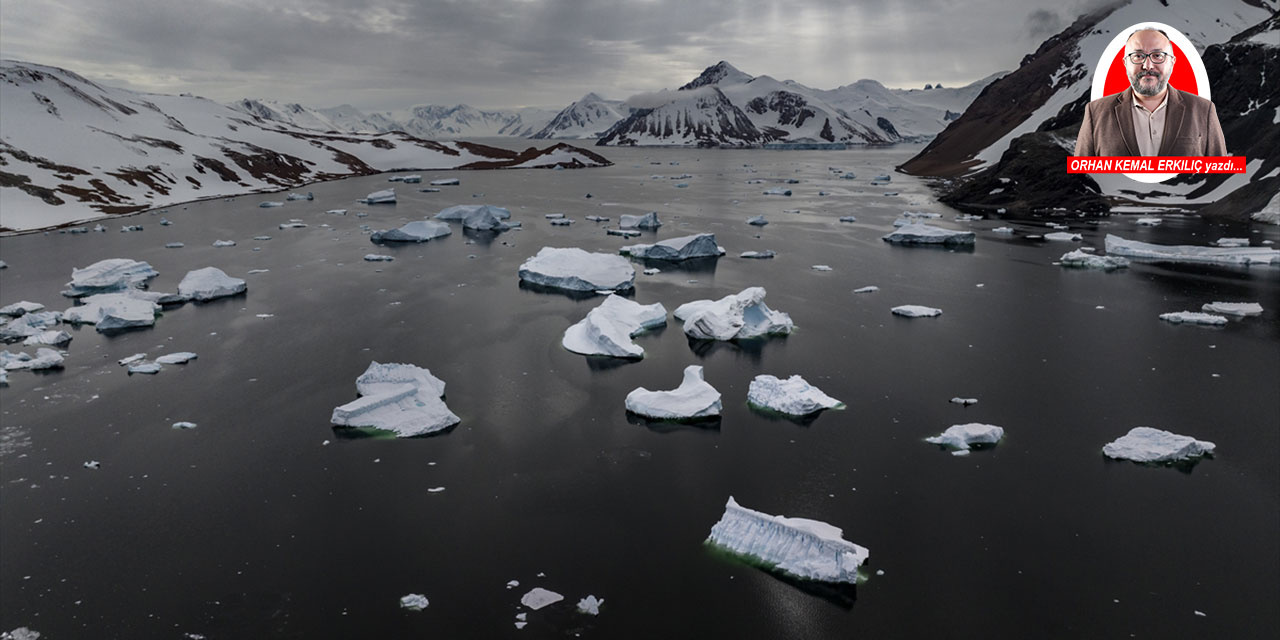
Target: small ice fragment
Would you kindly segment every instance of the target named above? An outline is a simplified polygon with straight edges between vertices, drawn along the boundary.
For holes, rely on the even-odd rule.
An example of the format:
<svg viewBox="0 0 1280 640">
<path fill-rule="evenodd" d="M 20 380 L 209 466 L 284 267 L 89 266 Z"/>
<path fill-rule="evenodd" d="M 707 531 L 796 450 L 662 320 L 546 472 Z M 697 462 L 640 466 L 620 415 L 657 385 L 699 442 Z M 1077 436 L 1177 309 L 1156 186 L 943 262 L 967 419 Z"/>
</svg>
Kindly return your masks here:
<svg viewBox="0 0 1280 640">
<path fill-rule="evenodd" d="M 219 248 L 236 246 L 236 242 L 232 240 L 217 240 L 213 242 L 212 246 Z"/>
<path fill-rule="evenodd" d="M 540 587 L 536 587 L 521 597 L 521 604 L 533 610 L 537 610 L 554 603 L 563 600 L 563 596 L 555 592 Z"/>
<path fill-rule="evenodd" d="M 1186 311 L 1176 312 L 1161 314 L 1159 318 L 1165 321 L 1176 324 L 1224 325 L 1229 321 L 1225 316 L 1217 315 L 1206 313 Z"/>
<path fill-rule="evenodd" d="M 172 242 L 164 244 L 164 247 L 169 249 L 184 248 L 185 244 L 182 242 Z"/>
<path fill-rule="evenodd" d="M 949 401 L 952 403 L 959 404 L 965 406 L 976 404 L 979 401 L 975 398 L 968 398 L 954 397 Z"/>
<path fill-rule="evenodd" d="M 603 604 L 604 600 L 602 599 L 598 599 L 593 595 L 589 595 L 581 600 L 577 603 L 577 608 L 580 613 L 592 615 L 599 615 L 599 607 Z"/>
<path fill-rule="evenodd" d="M 648 268 L 643 270 L 644 275 L 655 275 L 661 272 L 661 270 L 655 267 L 653 268 Z"/>
<path fill-rule="evenodd" d="M 755 226 L 764 226 L 768 224 L 768 223 L 763 214 L 752 217 L 747 220 L 747 224 Z"/>
<path fill-rule="evenodd" d="M 1195 615 L 1199 617 L 1205 617 L 1208 615 L 1198 610 L 1193 610 L 1194 615 Z"/>
<path fill-rule="evenodd" d="M 460 185 L 460 178 L 444 178 L 430 181 L 429 185 L 436 186 L 455 186 Z"/>
<path fill-rule="evenodd" d="M 1005 235 L 1011 235 L 1014 233 L 1014 229 L 1011 227 L 997 227 L 992 229 L 992 232 L 995 233 Z"/>
<path fill-rule="evenodd" d="M 828 272 L 833 270 L 831 266 L 825 265 L 814 265 L 810 268 L 815 271 Z"/>
<path fill-rule="evenodd" d="M 95 460 L 85 461 L 82 467 L 90 469 L 96 469 L 100 468 L 100 462 Z"/>
<path fill-rule="evenodd" d="M 876 573 L 877 576 L 881 576 L 885 575 L 885 571 L 881 569 L 882 570 L 877 570 Z"/>
<path fill-rule="evenodd" d="M 118 364 L 122 366 L 131 364 L 145 359 L 147 354 L 145 353 L 136 353 L 136 354 L 129 356 L 118 361 Z"/>
<path fill-rule="evenodd" d="M 901 305 L 891 309 L 893 314 L 912 318 L 937 316 L 943 314 L 941 309 L 918 305 Z"/>
<path fill-rule="evenodd" d="M 792 194 L 791 190 L 780 187 L 774 187 L 776 188 L 771 188 L 764 191 L 762 195 L 785 196 L 791 196 Z"/>
<path fill-rule="evenodd" d="M 1200 441 L 1188 436 L 1180 435 L 1154 428 L 1141 426 L 1132 429 L 1124 436 L 1104 446 L 1103 454 L 1114 459 L 1125 459 L 1145 463 L 1150 463 L 1177 461 L 1212 454 L 1217 446 L 1213 442 Z"/>
<path fill-rule="evenodd" d="M 262 319 L 267 319 L 275 317 L 274 314 L 266 313 L 260 313 L 255 316 L 256 317 Z"/>
<path fill-rule="evenodd" d="M 173 424 L 171 428 L 176 429 L 193 429 L 197 427 L 197 424 L 192 422 L 186 421 L 180 421 Z"/>
<path fill-rule="evenodd" d="M 1163 220 L 1160 218 L 1153 218 L 1148 217 L 1144 218 L 1140 218 L 1135 221 L 1137 225 L 1142 226 L 1157 226 L 1161 224 Z"/>
<path fill-rule="evenodd" d="M 1083 239 L 1082 234 L 1059 231 L 1046 234 L 1044 236 L 1045 240 L 1056 241 L 1082 241 Z"/>
<path fill-rule="evenodd" d="M 1058 261 L 1064 267 L 1099 269 L 1108 271 L 1129 267 L 1129 260 L 1119 256 L 1099 256 L 1090 254 L 1082 249 L 1078 249 L 1064 254 Z"/>
<path fill-rule="evenodd" d="M 596 222 L 604 222 L 609 220 L 610 218 L 596 215 L 589 215 L 584 217 L 586 220 Z"/>
<path fill-rule="evenodd" d="M 514 623 L 514 625 L 517 629 L 523 629 L 527 624 L 527 622 L 523 621 L 518 621 Z"/>
<path fill-rule="evenodd" d="M 441 486 L 437 487 L 435 487 L 427 489 L 428 493 L 437 493 L 445 491 L 445 487 Z"/>
<path fill-rule="evenodd" d="M 400 598 L 400 607 L 406 609 L 413 611 L 420 611 L 424 609 L 429 605 L 429 601 L 424 595 L 411 593 Z"/>
<path fill-rule="evenodd" d="M 519 581 L 514 579 L 509 581 L 506 584 L 507 589 L 511 589 L 520 585 Z"/>
<path fill-rule="evenodd" d="M 1211 243 L 1219 247 L 1247 247 L 1251 244 L 1248 238 L 1233 238 L 1223 237 Z"/>
<path fill-rule="evenodd" d="M 1004 434 L 1004 429 L 998 426 L 978 423 L 967 423 L 969 424 L 953 425 L 938 436 L 926 438 L 926 442 L 942 445 L 957 450 L 969 450 L 973 444 L 994 444 L 1000 441 Z"/>
<path fill-rule="evenodd" d="M 143 362 L 131 366 L 127 369 L 129 374 L 144 374 L 153 375 L 158 373 L 162 370 L 162 366 L 155 362 Z"/>
<path fill-rule="evenodd" d="M 370 193 L 363 199 L 359 202 L 370 205 L 375 204 L 396 204 L 396 196 L 394 188 L 391 189 L 381 190 Z"/>
<path fill-rule="evenodd" d="M 839 218 L 839 222 L 846 223 L 851 223 L 856 222 L 856 216 L 843 216 Z"/>
<path fill-rule="evenodd" d="M 190 352 L 175 352 L 177 353 L 168 354 L 155 359 L 156 362 L 162 364 L 184 364 L 192 360 L 197 358 L 197 354 Z"/>
<path fill-rule="evenodd" d="M 749 259 L 770 259 L 775 257 L 776 253 L 771 250 L 766 250 L 764 251 L 746 251 L 741 253 L 739 257 Z"/>
<path fill-rule="evenodd" d="M 866 286 L 853 290 L 853 293 L 858 294 L 878 292 L 880 287 L 871 285 L 873 286 Z"/>
<path fill-rule="evenodd" d="M 394 260 L 394 256 L 379 254 L 367 254 L 363 257 L 365 261 L 375 262 L 382 261 L 390 261 Z"/>
</svg>

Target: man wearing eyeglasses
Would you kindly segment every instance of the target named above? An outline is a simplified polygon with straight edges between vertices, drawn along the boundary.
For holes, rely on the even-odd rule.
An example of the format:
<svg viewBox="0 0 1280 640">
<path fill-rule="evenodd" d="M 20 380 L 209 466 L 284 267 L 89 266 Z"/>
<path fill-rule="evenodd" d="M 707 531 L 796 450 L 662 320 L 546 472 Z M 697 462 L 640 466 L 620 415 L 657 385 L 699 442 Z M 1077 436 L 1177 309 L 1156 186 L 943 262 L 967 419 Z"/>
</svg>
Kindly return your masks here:
<svg viewBox="0 0 1280 640">
<path fill-rule="evenodd" d="M 1125 66 L 1132 87 L 1120 93 L 1094 100 L 1087 105 L 1076 143 L 1074 156 L 1228 156 L 1222 129 L 1213 102 L 1169 86 L 1168 79 L 1176 62 L 1169 39 L 1163 31 L 1147 28 L 1134 31 L 1126 42 Z"/>
</svg>

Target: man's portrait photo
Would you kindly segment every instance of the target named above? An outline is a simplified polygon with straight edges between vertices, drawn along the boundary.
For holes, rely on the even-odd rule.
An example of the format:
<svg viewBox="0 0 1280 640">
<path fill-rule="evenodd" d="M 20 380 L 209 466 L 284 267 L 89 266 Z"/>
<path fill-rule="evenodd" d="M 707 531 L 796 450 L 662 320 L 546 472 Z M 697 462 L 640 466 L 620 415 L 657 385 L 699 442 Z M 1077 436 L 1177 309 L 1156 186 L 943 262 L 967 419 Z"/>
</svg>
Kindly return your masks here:
<svg viewBox="0 0 1280 640">
<path fill-rule="evenodd" d="M 1123 61 L 1130 86 L 1123 91 L 1094 100 L 1087 105 L 1074 150 L 1074 156 L 1228 156 L 1223 132 L 1213 103 L 1209 100 L 1169 85 L 1169 79 L 1178 60 L 1169 37 L 1164 31 L 1153 27 L 1144 27 L 1133 31 L 1126 40 Z"/>
</svg>

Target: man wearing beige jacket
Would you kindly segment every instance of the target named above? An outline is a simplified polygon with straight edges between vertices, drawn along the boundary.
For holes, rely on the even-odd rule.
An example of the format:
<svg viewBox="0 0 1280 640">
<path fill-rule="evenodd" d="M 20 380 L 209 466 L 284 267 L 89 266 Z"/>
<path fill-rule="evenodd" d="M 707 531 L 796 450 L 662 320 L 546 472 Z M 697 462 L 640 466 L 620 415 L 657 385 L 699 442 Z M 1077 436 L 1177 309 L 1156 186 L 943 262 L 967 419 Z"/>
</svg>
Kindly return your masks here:
<svg viewBox="0 0 1280 640">
<path fill-rule="evenodd" d="M 1174 67 L 1175 59 L 1169 38 L 1163 31 L 1147 28 L 1133 31 L 1126 43 L 1124 60 L 1131 87 L 1121 92 L 1088 103 L 1075 146 L 1074 156 L 1228 156 L 1222 130 L 1213 103 L 1196 95 L 1167 86 L 1168 78 Z"/>
</svg>

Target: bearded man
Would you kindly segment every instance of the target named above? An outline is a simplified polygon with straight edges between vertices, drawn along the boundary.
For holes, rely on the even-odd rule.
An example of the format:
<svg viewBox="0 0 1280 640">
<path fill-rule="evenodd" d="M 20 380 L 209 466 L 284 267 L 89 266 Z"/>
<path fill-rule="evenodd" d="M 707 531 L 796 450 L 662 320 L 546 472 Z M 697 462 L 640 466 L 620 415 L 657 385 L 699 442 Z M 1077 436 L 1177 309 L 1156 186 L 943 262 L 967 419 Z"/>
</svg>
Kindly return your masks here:
<svg viewBox="0 0 1280 640">
<path fill-rule="evenodd" d="M 1087 105 L 1076 143 L 1074 156 L 1228 156 L 1222 129 L 1213 102 L 1167 85 L 1176 61 L 1169 38 L 1163 31 L 1152 28 L 1134 30 L 1126 42 L 1124 61 L 1131 86 L 1124 91 L 1092 101 Z"/>
</svg>

